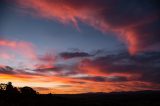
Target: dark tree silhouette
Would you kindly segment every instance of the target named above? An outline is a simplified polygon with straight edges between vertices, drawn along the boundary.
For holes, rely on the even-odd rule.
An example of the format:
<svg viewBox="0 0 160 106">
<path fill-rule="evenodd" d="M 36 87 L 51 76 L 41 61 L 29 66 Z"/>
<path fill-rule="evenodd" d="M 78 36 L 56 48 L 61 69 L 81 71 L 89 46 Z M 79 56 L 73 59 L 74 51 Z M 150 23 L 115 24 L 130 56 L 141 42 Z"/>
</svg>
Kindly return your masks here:
<svg viewBox="0 0 160 106">
<path fill-rule="evenodd" d="M 6 86 L 6 90 L 5 90 L 7 94 L 18 94 L 19 92 L 17 88 L 15 87 L 13 87 L 12 82 L 8 82 L 8 84 Z"/>
<path fill-rule="evenodd" d="M 6 91 L 12 91 L 14 89 L 12 83 L 13 82 L 8 82 L 6 89 Z"/>
<path fill-rule="evenodd" d="M 6 84 L 2 83 L 0 85 L 0 91 L 2 91 L 6 90 Z"/>
<path fill-rule="evenodd" d="M 18 94 L 27 95 L 34 95 L 39 94 L 39 93 L 30 87 L 26 86 L 21 88 L 14 87 L 12 84 L 12 82 L 8 82 L 7 84 L 1 83 L 0 86 L 0 94 L 4 95 L 2 94 L 13 95 L 20 95 Z"/>
<path fill-rule="evenodd" d="M 4 94 L 6 89 L 7 84 L 1 83 L 0 86 L 0 94 Z"/>
<path fill-rule="evenodd" d="M 30 87 L 26 86 L 21 88 L 20 89 L 21 94 L 28 95 L 35 95 L 39 93 L 37 92 L 33 89 Z"/>
</svg>

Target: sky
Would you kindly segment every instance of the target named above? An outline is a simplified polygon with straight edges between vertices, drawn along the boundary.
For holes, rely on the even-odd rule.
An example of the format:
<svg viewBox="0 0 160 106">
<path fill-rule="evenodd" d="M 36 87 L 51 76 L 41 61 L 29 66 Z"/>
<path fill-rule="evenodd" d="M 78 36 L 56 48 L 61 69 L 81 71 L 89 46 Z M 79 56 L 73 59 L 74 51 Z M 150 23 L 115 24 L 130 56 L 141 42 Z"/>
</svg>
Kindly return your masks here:
<svg viewBox="0 0 160 106">
<path fill-rule="evenodd" d="M 159 0 L 79 0 L 0 0 L 0 79 L 0 83 L 6 83 L 11 80 L 16 87 L 28 86 L 32 87 L 41 93 L 73 94 L 77 93 L 98 92 L 115 92 L 128 91 L 151 90 L 160 90 L 160 29 L 160 13 Z"/>
</svg>

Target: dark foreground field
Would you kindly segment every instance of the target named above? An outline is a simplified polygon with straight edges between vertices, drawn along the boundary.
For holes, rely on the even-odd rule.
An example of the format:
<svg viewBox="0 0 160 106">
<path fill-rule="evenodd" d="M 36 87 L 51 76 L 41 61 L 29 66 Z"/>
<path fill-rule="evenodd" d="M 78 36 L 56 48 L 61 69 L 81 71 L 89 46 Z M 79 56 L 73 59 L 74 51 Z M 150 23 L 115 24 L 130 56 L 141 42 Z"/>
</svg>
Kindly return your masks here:
<svg viewBox="0 0 160 106">
<path fill-rule="evenodd" d="M 114 93 L 110 93 L 106 94 L 102 93 L 86 94 L 68 95 L 50 95 L 52 94 L 44 95 L 14 95 L 10 96 L 4 95 L 0 95 L 0 106 L 160 106 L 160 91 L 143 91 L 139 92 L 132 92 Z"/>
</svg>

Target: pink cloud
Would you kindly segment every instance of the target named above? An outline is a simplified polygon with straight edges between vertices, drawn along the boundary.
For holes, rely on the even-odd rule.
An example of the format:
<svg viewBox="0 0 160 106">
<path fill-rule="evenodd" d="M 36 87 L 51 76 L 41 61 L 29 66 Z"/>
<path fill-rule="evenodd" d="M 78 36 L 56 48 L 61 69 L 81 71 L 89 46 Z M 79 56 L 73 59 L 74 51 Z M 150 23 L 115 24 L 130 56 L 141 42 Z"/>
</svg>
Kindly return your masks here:
<svg viewBox="0 0 160 106">
<path fill-rule="evenodd" d="M 123 2 L 119 0 L 115 1 L 97 0 L 78 1 L 72 0 L 60 0 L 62 1 L 56 0 L 24 0 L 17 0 L 20 5 L 24 8 L 30 8 L 34 10 L 32 12 L 38 16 L 48 19 L 58 20 L 59 21 L 63 23 L 73 23 L 76 27 L 79 20 L 90 25 L 104 32 L 111 31 L 117 33 L 118 37 L 124 41 L 128 46 L 128 49 L 132 55 L 138 52 L 145 51 L 150 51 L 151 46 L 156 45 L 159 40 L 159 36 L 158 38 L 159 33 L 158 30 L 154 31 L 152 27 L 156 27 L 155 24 L 158 20 L 159 18 L 157 13 L 154 9 L 150 11 L 145 7 L 151 6 L 153 5 L 147 2 L 146 5 L 142 6 L 140 5 L 142 4 L 136 5 L 137 8 L 135 8 L 134 4 L 131 2 L 126 1 L 126 6 L 120 6 L 125 2 Z M 157 47 L 151 50 L 156 50 L 160 47 L 156 46 Z M 141 9 L 138 10 L 138 8 L 141 8 Z M 117 8 L 119 7 L 120 9 Z"/>
<path fill-rule="evenodd" d="M 30 42 L 20 41 L 14 41 L 2 39 L 0 39 L 0 47 L 5 47 L 13 50 L 14 51 L 18 52 L 19 54 L 29 58 L 34 59 L 36 58 L 36 52 L 35 52 L 33 44 L 29 43 Z M 1 54 L 1 56 L 3 56 L 5 58 L 9 58 L 9 55 L 5 54 Z"/>
</svg>

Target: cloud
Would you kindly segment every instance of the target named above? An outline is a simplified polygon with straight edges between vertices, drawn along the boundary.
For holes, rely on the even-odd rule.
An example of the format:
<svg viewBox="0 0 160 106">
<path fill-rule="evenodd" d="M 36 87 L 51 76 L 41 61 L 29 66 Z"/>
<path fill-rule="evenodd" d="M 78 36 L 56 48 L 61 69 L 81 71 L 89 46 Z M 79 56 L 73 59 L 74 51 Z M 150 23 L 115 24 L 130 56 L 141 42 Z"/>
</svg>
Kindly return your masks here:
<svg viewBox="0 0 160 106">
<path fill-rule="evenodd" d="M 60 53 L 60 57 L 65 58 L 63 59 L 68 59 L 77 58 L 88 57 L 93 56 L 85 52 L 62 52 L 64 53 Z"/>
<path fill-rule="evenodd" d="M 45 55 L 39 56 L 38 60 L 44 62 L 54 62 L 56 58 L 55 57 L 52 53 L 46 53 Z"/>
<path fill-rule="evenodd" d="M 85 0 L 87 1 L 64 0 L 58 1 L 60 0 L 35 0 L 37 1 L 31 0 L 16 0 L 18 5 L 22 5 L 20 6 L 29 10 L 32 9 L 32 13 L 42 17 L 47 18 L 45 19 L 57 20 L 63 23 L 72 23 L 77 27 L 79 26 L 77 25 L 78 21 L 80 21 L 88 24 L 104 32 L 106 32 L 111 31 L 116 33 L 118 37 L 124 40 L 124 41 L 128 46 L 128 48 L 131 54 L 134 54 L 138 52 L 149 51 L 156 51 L 160 49 L 160 36 L 159 38 L 160 30 L 159 32 L 160 22 L 159 18 L 160 10 L 158 4 L 160 4 L 159 0 L 140 0 L 142 1 L 136 0 L 132 1 L 126 0 L 111 0 L 113 1 L 107 0 Z"/>
<path fill-rule="evenodd" d="M 75 84 L 86 84 L 86 82 L 84 81 L 70 81 L 70 83 Z"/>
<path fill-rule="evenodd" d="M 91 58 L 85 57 L 82 58 L 78 61 L 73 64 L 65 64 L 67 63 L 61 64 L 54 64 L 52 67 L 48 68 L 37 68 L 33 71 L 40 74 L 48 75 L 48 74 L 60 77 L 62 77 L 78 79 L 88 80 L 98 82 L 98 81 L 105 82 L 118 82 L 125 81 L 123 82 L 132 81 L 142 81 L 146 82 L 159 83 L 160 81 L 159 77 L 158 77 L 160 74 L 158 70 L 160 70 L 160 52 L 147 52 L 139 53 L 135 55 L 131 55 L 127 52 L 123 52 L 121 53 L 112 54 L 108 54 L 101 56 L 99 55 Z M 84 77 L 83 75 L 89 75 Z"/>
<path fill-rule="evenodd" d="M 95 82 L 117 82 L 128 81 L 126 77 L 118 76 L 107 77 L 99 76 L 87 76 L 83 77 L 79 77 L 75 79 L 78 79 L 87 80 Z"/>
<path fill-rule="evenodd" d="M 38 69 L 38 68 L 33 71 L 40 72 L 45 72 L 43 73 L 48 72 L 54 71 L 52 72 L 57 71 L 59 71 L 61 69 L 54 67 L 56 68 L 43 68 L 39 69 L 41 68 Z"/>
<path fill-rule="evenodd" d="M 15 74 L 14 69 L 12 67 L 8 66 L 0 65 L 0 74 L 11 74 L 11 75 Z"/>
<path fill-rule="evenodd" d="M 44 53 L 46 54 L 37 56 L 37 63 L 34 67 L 37 69 L 50 69 L 54 68 L 54 65 L 56 61 L 56 56 L 52 53 Z"/>
<path fill-rule="evenodd" d="M 0 50 L 0 58 L 5 60 L 9 60 L 14 58 L 15 57 L 11 54 L 5 52 L 1 52 Z"/>
<path fill-rule="evenodd" d="M 24 41 L 9 40 L 5 39 L 0 39 L 0 50 L 1 48 L 0 54 L 0 58 L 3 59 L 6 63 L 6 60 L 11 60 L 16 62 L 16 58 L 18 61 L 18 56 L 22 56 L 24 61 L 28 62 L 29 63 L 24 63 L 24 66 L 22 62 L 22 64 L 17 63 L 17 66 L 21 67 L 38 68 L 53 68 L 54 66 L 54 62 L 55 64 L 56 59 L 55 55 L 52 53 L 48 52 L 42 55 L 39 55 L 36 50 L 35 48 L 37 48 L 32 43 Z M 33 63 L 30 63 L 31 62 Z"/>
<path fill-rule="evenodd" d="M 58 86 L 64 88 L 73 87 L 71 85 L 60 85 Z"/>
<path fill-rule="evenodd" d="M 50 91 L 52 89 L 45 87 L 35 87 L 32 89 L 34 89 L 41 92 L 42 91 Z"/>
<path fill-rule="evenodd" d="M 136 81 L 145 82 L 156 83 L 160 83 L 160 77 L 159 79 L 160 71 L 159 73 L 160 67 L 160 52 L 148 52 L 140 53 L 135 55 L 131 55 L 127 52 L 121 52 L 123 53 L 118 53 L 110 55 L 111 54 L 104 55 L 103 53 L 103 56 L 98 56 L 90 58 L 85 58 L 85 57 L 73 64 L 69 64 L 65 63 L 61 64 L 56 64 L 54 59 L 46 58 L 48 56 L 41 57 L 41 59 L 44 63 L 45 64 L 48 64 L 48 59 L 51 60 L 49 63 L 51 62 L 53 63 L 51 67 L 36 67 L 33 69 L 21 69 L 7 70 L 10 69 L 3 65 L 1 65 L 1 73 L 10 75 L 11 74 L 22 75 L 27 76 L 25 75 L 38 76 L 49 76 L 47 77 L 53 76 L 57 77 L 70 78 L 74 81 L 83 82 L 89 81 L 98 82 L 121 82 Z M 43 65 L 43 64 L 39 64 L 39 65 Z M 8 71 L 3 71 L 6 70 Z"/>
<path fill-rule="evenodd" d="M 85 59 L 85 57 L 81 59 L 76 63 L 72 64 L 69 64 L 69 65 L 65 63 L 61 64 L 54 64 L 54 67 L 50 68 L 38 68 L 33 70 L 33 69 L 14 69 L 8 66 L 0 65 L 0 71 L 1 77 L 0 79 L 15 80 L 19 80 L 20 82 L 25 81 L 31 82 L 35 84 L 37 83 L 38 87 L 44 87 L 48 84 L 47 87 L 54 87 L 58 86 L 57 89 L 60 89 L 65 91 L 65 89 L 71 89 L 75 94 L 74 90 L 78 90 L 82 92 L 94 91 L 95 92 L 102 91 L 100 90 L 107 92 L 118 91 L 122 91 L 145 90 L 158 90 L 160 87 L 159 83 L 160 81 L 159 77 L 160 73 L 159 74 L 160 64 L 160 52 L 150 52 L 140 53 L 135 55 L 131 55 L 130 56 L 128 52 L 124 52 L 120 53 L 112 54 L 113 55 L 108 54 L 101 56 L 100 55 L 90 58 Z M 39 88 L 39 91 L 44 91 L 49 92 L 50 89 L 41 89 Z"/>
<path fill-rule="evenodd" d="M 46 75 L 44 74 L 51 75 L 61 77 L 69 77 L 70 75 L 74 75 L 78 74 L 77 65 L 76 64 L 72 65 L 62 64 L 54 64 L 54 67 L 48 68 L 37 68 L 33 70 L 34 72 L 39 74 Z"/>
<path fill-rule="evenodd" d="M 160 70 L 160 53 L 158 52 L 145 52 L 147 53 L 136 54 L 138 55 L 131 56 L 127 53 L 122 53 L 113 55 L 109 55 L 93 58 L 95 59 L 86 59 L 82 60 L 80 64 L 79 69 L 82 73 L 86 73 L 90 75 L 110 76 L 119 76 L 126 77 L 129 81 L 131 80 L 144 81 L 148 82 L 159 83 L 160 81 L 159 77 L 158 77 L 160 74 L 158 70 Z"/>
<path fill-rule="evenodd" d="M 21 41 L 17 41 L 2 39 L 0 39 L 0 47 L 3 47 L 8 48 L 20 54 L 21 55 L 22 55 L 29 58 L 34 59 L 36 58 L 36 52 L 35 52 L 33 44 L 29 43 L 30 42 Z M 5 56 L 6 57 L 7 56 L 8 58 L 8 55 L 4 54 L 6 55 L 3 55 L 3 58 Z"/>
</svg>

